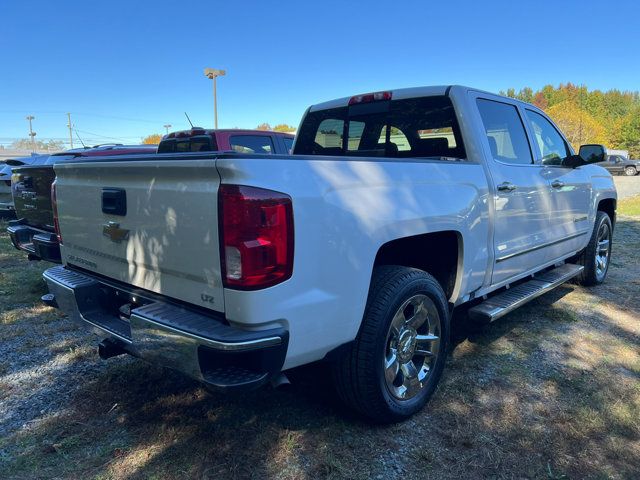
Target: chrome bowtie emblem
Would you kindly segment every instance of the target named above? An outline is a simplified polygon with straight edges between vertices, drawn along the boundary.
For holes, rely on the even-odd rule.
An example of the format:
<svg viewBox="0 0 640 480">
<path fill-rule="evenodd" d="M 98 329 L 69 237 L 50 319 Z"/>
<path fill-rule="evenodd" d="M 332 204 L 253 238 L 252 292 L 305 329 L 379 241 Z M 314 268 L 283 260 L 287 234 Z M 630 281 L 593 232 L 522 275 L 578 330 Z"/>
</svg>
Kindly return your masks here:
<svg viewBox="0 0 640 480">
<path fill-rule="evenodd" d="M 103 235 L 109 238 L 114 242 L 118 243 L 124 240 L 128 239 L 129 233 L 129 229 L 120 229 L 120 224 L 116 222 L 111 221 L 103 225 Z"/>
</svg>

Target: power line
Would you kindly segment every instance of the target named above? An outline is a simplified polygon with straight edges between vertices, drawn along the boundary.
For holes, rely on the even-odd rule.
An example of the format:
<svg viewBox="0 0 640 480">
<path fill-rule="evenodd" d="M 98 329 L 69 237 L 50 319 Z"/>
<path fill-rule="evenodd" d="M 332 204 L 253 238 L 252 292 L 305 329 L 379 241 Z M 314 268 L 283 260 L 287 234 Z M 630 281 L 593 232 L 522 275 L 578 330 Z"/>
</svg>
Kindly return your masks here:
<svg viewBox="0 0 640 480">
<path fill-rule="evenodd" d="M 163 123 L 163 121 L 161 120 L 143 119 L 123 116 L 116 116 L 82 112 L 71 112 L 73 115 L 86 116 L 100 118 L 122 120 L 145 123 L 156 124 Z M 59 114 L 64 115 L 68 114 L 70 112 L 59 111 L 35 111 L 32 113 L 40 115 L 55 115 Z M 11 113 L 22 114 L 24 111 L 14 110 L 0 110 L 0 113 Z"/>
<path fill-rule="evenodd" d="M 119 137 L 107 136 L 99 134 L 97 134 L 93 132 L 86 131 L 75 128 L 75 131 L 84 133 L 95 136 L 96 137 L 114 140 L 123 140 L 127 138 L 137 138 L 135 137 Z"/>
</svg>

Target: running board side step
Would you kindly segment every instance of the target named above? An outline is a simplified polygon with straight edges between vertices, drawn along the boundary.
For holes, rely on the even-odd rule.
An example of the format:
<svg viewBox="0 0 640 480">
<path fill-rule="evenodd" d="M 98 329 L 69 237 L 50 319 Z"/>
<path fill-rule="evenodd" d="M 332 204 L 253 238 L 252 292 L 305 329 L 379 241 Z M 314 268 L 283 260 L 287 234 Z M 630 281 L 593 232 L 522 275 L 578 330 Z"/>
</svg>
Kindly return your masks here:
<svg viewBox="0 0 640 480">
<path fill-rule="evenodd" d="M 468 316 L 476 321 L 490 322 L 494 321 L 512 311 L 531 300 L 553 289 L 569 280 L 577 275 L 582 271 L 584 267 L 580 265 L 570 264 L 564 264 L 553 269 L 535 275 L 533 279 L 520 284 L 489 298 L 480 304 L 468 310 Z"/>
</svg>

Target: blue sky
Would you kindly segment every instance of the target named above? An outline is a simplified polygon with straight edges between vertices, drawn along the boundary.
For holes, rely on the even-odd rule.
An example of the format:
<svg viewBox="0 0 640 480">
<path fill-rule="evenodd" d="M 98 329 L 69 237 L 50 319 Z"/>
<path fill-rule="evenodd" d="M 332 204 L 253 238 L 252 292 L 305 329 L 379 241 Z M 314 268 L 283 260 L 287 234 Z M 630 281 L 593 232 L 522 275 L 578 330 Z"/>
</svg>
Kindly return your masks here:
<svg viewBox="0 0 640 480">
<path fill-rule="evenodd" d="M 2 0 L 0 40 L 0 144 L 14 137 L 26 137 L 28 126 L 24 116 L 34 114 L 37 138 L 68 138 L 65 112 L 72 112 L 74 126 L 87 143 L 118 141 L 133 142 L 150 133 L 163 131 L 162 125 L 169 123 L 176 129 L 188 128 L 183 112 L 187 111 L 196 125 L 213 126 L 212 85 L 203 75 L 203 67 L 226 68 L 228 75 L 218 81 L 219 126 L 252 128 L 261 122 L 297 124 L 308 105 L 329 99 L 373 90 L 435 84 L 464 84 L 496 92 L 502 89 L 567 82 L 584 83 L 590 88 L 640 90 L 640 29 L 634 24 L 640 16 L 640 4 L 633 1 L 574 1 L 394 1 L 244 2 L 84 1 Z"/>
</svg>

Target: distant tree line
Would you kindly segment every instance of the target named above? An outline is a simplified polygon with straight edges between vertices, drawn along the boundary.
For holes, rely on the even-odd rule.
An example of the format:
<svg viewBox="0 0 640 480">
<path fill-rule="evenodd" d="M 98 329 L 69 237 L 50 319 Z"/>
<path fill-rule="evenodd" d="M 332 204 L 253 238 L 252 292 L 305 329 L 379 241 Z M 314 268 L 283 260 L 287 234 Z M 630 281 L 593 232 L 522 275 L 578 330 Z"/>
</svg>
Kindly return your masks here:
<svg viewBox="0 0 640 480">
<path fill-rule="evenodd" d="M 50 140 L 46 141 L 38 140 L 33 141 L 29 139 L 19 139 L 12 142 L 10 146 L 11 149 L 22 150 L 31 150 L 33 149 L 39 151 L 45 150 L 52 151 L 58 151 L 64 149 L 64 142 L 55 140 Z"/>
<path fill-rule="evenodd" d="M 289 125 L 285 124 L 278 124 L 273 127 L 268 123 L 261 123 L 263 124 L 259 124 L 256 128 L 258 130 L 266 130 L 280 132 L 291 132 L 296 131 L 296 127 L 294 126 Z"/>
<path fill-rule="evenodd" d="M 557 86 L 547 85 L 536 91 L 528 87 L 517 91 L 512 88 L 501 94 L 533 104 L 545 111 L 563 131 L 573 146 L 577 150 L 582 143 L 602 143 L 609 148 L 628 150 L 631 157 L 640 158 L 640 93 L 614 89 L 606 91 L 596 90 L 589 91 L 588 87 L 568 83 Z"/>
</svg>

